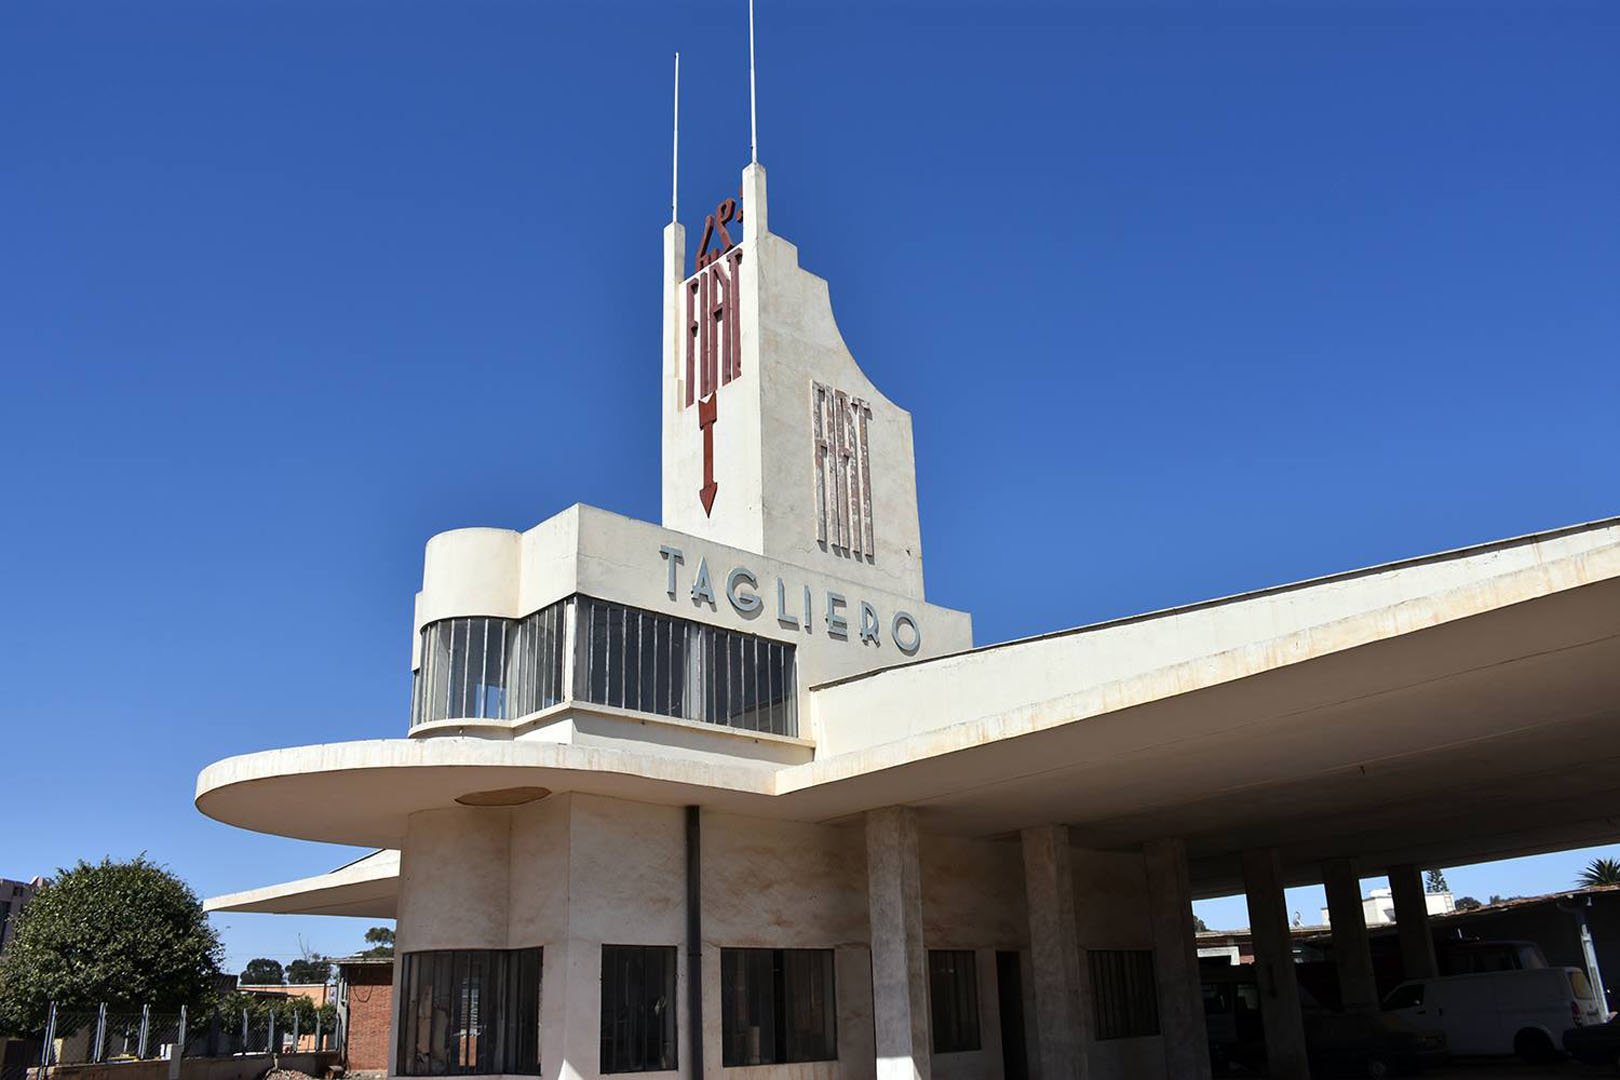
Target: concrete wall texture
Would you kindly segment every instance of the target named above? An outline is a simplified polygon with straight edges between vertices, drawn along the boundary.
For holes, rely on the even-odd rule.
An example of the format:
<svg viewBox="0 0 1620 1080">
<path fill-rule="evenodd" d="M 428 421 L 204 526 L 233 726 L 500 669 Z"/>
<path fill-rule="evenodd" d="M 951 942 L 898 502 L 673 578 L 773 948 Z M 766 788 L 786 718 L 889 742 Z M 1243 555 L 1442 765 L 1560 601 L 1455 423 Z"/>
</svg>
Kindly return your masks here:
<svg viewBox="0 0 1620 1080">
<path fill-rule="evenodd" d="M 806 824 L 705 811 L 700 820 L 704 1072 L 731 1077 L 872 1077 L 884 1075 L 878 1033 L 886 1016 L 927 1041 L 929 1030 L 926 949 L 966 949 L 975 952 L 981 1048 L 931 1056 L 931 1075 L 946 1078 L 1001 1077 L 1004 1067 L 996 952 L 1017 952 L 1024 977 L 1016 992 L 1028 1025 L 1013 1034 L 1034 1051 L 1036 1005 L 1020 843 L 917 835 L 911 871 L 918 883 L 918 952 L 895 954 L 904 967 L 919 966 L 923 982 L 874 999 L 875 859 L 904 874 L 907 852 L 878 846 L 862 823 Z M 612 943 L 678 947 L 679 1068 L 667 1076 L 692 1075 L 685 985 L 686 879 L 683 809 L 568 793 L 516 809 L 464 808 L 416 813 L 403 850 L 398 949 L 403 953 L 426 949 L 543 947 L 541 1037 L 544 1075 L 561 1079 L 599 1075 L 601 946 Z M 817 948 L 835 951 L 837 1061 L 721 1070 L 720 951 L 732 947 Z M 1146 864 L 1137 854 L 1075 851 L 1070 864 L 1075 886 L 1074 943 L 1085 949 L 1156 949 Z M 1154 1037 L 1086 1043 L 1096 1077 L 1166 1077 L 1164 1040 Z M 351 1067 L 362 1068 L 365 1031 L 355 1018 L 351 1023 Z M 1190 920 L 1183 941 L 1191 949 Z"/>
</svg>

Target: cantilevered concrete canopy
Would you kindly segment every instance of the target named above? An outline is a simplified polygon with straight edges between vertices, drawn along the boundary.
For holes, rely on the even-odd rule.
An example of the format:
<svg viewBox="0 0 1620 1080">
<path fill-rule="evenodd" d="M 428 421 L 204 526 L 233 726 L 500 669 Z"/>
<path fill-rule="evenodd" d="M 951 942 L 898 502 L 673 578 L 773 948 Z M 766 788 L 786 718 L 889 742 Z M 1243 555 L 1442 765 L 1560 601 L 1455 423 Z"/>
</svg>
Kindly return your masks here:
<svg viewBox="0 0 1620 1080">
<path fill-rule="evenodd" d="M 1079 846 L 1117 849 L 1172 835 L 1187 839 L 1197 895 L 1239 891 L 1238 851 L 1277 846 L 1292 881 L 1315 881 L 1324 858 L 1353 857 L 1371 874 L 1392 863 L 1452 865 L 1620 838 L 1620 518 L 1482 546 L 912 664 L 820 687 L 810 694 L 814 761 L 790 766 L 669 755 L 621 742 L 612 746 L 445 738 L 332 744 L 229 758 L 199 776 L 197 806 L 234 825 L 311 839 L 389 847 L 397 845 L 411 812 L 445 806 L 468 792 L 528 786 L 811 821 L 838 821 L 887 804 L 915 805 L 929 830 L 991 837 L 1043 822 L 1067 821 Z M 313 910 L 254 908 L 224 897 L 215 906 L 249 910 Z"/>
<path fill-rule="evenodd" d="M 261 913 L 292 913 L 389 918 L 396 917 L 400 857 L 397 850 L 379 850 L 326 874 L 213 898 L 204 902 L 207 911 L 235 911 Z"/>
</svg>

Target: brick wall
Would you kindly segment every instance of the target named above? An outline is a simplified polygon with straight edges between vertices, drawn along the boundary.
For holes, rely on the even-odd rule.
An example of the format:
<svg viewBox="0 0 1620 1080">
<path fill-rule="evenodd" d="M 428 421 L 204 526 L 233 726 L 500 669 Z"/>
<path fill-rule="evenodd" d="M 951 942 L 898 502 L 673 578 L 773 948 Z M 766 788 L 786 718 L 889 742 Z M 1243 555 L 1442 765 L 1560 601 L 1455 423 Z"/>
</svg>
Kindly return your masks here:
<svg viewBox="0 0 1620 1080">
<path fill-rule="evenodd" d="M 347 1069 L 351 1073 L 386 1073 L 392 1023 L 392 984 L 393 970 L 391 964 L 367 964 L 345 967 L 344 972 L 348 985 Z"/>
</svg>

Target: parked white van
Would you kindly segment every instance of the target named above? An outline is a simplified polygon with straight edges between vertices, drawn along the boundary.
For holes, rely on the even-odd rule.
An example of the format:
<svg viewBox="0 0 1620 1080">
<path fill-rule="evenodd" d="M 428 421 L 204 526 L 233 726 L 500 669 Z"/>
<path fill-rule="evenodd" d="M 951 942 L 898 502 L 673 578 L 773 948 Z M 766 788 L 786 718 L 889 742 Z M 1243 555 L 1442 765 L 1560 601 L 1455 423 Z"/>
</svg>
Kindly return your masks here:
<svg viewBox="0 0 1620 1080">
<path fill-rule="evenodd" d="M 1505 970 L 1410 981 L 1396 986 L 1385 999 L 1382 1008 L 1415 1026 L 1444 1030 L 1452 1055 L 1516 1055 L 1533 1061 L 1557 1057 L 1564 1032 L 1572 1027 L 1602 1023 L 1606 1017 L 1583 970 L 1571 967 Z"/>
</svg>

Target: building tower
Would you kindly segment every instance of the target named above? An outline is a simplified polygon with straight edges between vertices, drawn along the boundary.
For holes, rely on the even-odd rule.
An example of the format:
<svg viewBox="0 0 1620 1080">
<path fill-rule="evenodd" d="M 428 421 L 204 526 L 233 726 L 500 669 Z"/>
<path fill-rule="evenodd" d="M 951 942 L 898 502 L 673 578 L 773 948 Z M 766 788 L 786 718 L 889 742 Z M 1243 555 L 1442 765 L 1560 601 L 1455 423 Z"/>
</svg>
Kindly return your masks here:
<svg viewBox="0 0 1620 1080">
<path fill-rule="evenodd" d="M 796 246 L 770 232 L 765 169 L 755 162 L 743 170 L 742 201 L 727 199 L 708 215 L 688 273 L 684 228 L 671 222 L 664 235 L 663 524 L 668 527 L 919 600 L 923 597 L 922 556 L 910 415 L 884 397 L 859 367 L 838 330 L 826 282 L 800 268 Z"/>
</svg>

